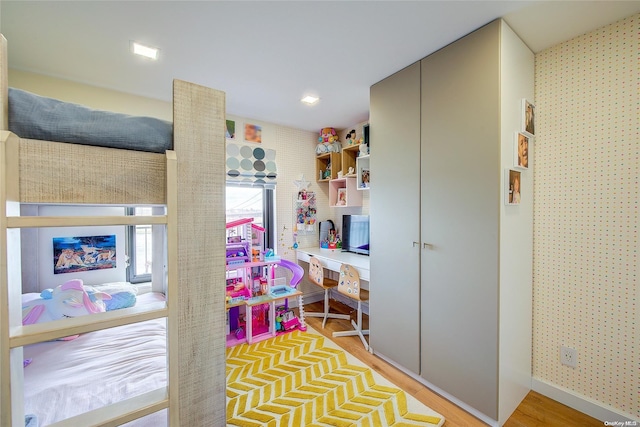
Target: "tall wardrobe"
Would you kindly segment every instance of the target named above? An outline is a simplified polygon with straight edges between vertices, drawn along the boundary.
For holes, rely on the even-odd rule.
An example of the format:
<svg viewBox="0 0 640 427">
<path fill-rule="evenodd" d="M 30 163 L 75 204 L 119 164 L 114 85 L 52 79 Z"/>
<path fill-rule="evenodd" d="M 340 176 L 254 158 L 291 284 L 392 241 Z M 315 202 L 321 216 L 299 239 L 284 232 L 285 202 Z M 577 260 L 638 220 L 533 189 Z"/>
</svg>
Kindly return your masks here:
<svg viewBox="0 0 640 427">
<path fill-rule="evenodd" d="M 529 145 L 529 168 L 521 171 L 521 204 L 506 205 L 505 173 L 514 167 L 514 141 L 521 126 L 523 98 L 534 101 L 534 55 L 504 21 L 497 20 L 411 65 L 371 87 L 370 114 L 371 167 L 376 177 L 370 197 L 371 247 L 370 316 L 370 342 L 372 351 L 492 425 L 502 425 L 531 388 L 533 189 L 533 144 Z"/>
</svg>

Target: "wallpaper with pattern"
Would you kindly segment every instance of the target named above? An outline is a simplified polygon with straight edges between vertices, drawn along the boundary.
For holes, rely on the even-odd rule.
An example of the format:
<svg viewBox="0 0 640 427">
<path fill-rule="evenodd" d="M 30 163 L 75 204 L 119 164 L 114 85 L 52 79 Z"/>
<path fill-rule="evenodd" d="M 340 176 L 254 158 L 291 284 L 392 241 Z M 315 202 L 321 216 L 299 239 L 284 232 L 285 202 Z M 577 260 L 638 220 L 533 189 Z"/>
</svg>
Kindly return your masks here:
<svg viewBox="0 0 640 427">
<path fill-rule="evenodd" d="M 640 14 L 617 22 L 536 54 L 535 92 L 537 123 L 534 181 L 534 251 L 533 376 L 599 402 L 636 418 L 640 418 L 640 311 L 638 305 L 640 294 L 638 253 L 640 145 L 639 123 L 640 111 Z M 559 351 L 561 344 L 578 350 L 578 365 L 576 369 L 560 365 Z"/>
</svg>

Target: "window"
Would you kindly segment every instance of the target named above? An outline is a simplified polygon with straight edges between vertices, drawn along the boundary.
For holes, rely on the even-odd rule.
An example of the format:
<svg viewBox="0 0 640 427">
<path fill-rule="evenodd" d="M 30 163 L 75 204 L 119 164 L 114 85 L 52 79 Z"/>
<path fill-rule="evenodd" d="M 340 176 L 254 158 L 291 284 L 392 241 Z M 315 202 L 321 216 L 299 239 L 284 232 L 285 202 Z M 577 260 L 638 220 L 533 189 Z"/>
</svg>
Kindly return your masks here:
<svg viewBox="0 0 640 427">
<path fill-rule="evenodd" d="M 274 249 L 275 237 L 274 229 L 275 225 L 274 194 L 274 190 L 264 186 L 254 186 L 227 184 L 226 189 L 226 222 L 230 222 L 236 220 L 244 218 L 254 218 L 254 223 L 266 228 L 265 239 L 265 247 Z"/>
<path fill-rule="evenodd" d="M 127 268 L 127 280 L 132 283 L 148 282 L 151 281 L 152 263 L 152 229 L 151 225 L 137 225 L 128 227 L 127 234 L 127 253 L 129 257 L 129 264 Z M 148 216 L 152 215 L 152 207 L 137 207 L 135 208 L 127 208 L 127 215 L 137 215 Z"/>
</svg>

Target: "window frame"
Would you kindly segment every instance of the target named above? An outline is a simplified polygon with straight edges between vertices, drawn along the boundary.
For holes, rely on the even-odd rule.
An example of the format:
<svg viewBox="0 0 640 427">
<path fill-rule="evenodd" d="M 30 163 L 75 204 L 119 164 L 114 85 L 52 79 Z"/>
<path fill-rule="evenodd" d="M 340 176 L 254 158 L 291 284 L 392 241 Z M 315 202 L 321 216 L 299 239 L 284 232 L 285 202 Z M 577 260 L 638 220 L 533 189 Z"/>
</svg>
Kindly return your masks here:
<svg viewBox="0 0 640 427">
<path fill-rule="evenodd" d="M 152 273 L 138 274 L 136 272 L 136 225 L 126 226 L 126 249 L 128 260 L 126 271 L 126 278 L 128 282 L 133 284 L 151 282 L 152 280 Z M 135 207 L 125 207 L 125 215 L 130 215 L 135 216 Z"/>
<path fill-rule="evenodd" d="M 262 222 L 266 231 L 265 232 L 265 248 L 269 248 L 276 251 L 275 241 L 276 215 L 276 203 L 275 186 L 267 184 L 258 184 L 256 183 L 250 184 L 227 182 L 226 184 L 225 191 L 229 191 L 230 188 L 237 187 L 244 187 L 248 186 L 260 188 L 262 189 L 262 207 L 263 215 Z M 226 205 L 225 207 L 225 217 L 226 215 Z"/>
</svg>

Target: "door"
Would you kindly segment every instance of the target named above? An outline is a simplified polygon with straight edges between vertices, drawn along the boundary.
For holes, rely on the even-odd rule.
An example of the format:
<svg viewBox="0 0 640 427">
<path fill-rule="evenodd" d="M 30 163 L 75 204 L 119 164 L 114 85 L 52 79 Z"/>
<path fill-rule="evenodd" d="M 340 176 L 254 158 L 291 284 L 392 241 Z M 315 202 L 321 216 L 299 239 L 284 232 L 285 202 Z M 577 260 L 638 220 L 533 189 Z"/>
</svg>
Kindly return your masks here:
<svg viewBox="0 0 640 427">
<path fill-rule="evenodd" d="M 422 265 L 421 374 L 423 378 L 491 417 L 497 420 L 498 336 L 498 255 L 499 210 L 501 201 L 500 174 L 499 28 L 496 21 L 422 60 Z"/>
<path fill-rule="evenodd" d="M 420 63 L 416 63 L 372 86 L 370 100 L 371 181 L 370 198 L 371 267 L 370 294 L 370 344 L 375 353 L 381 355 L 418 374 L 420 362 L 419 352 L 420 296 L 419 262 L 420 216 Z"/>
</svg>

